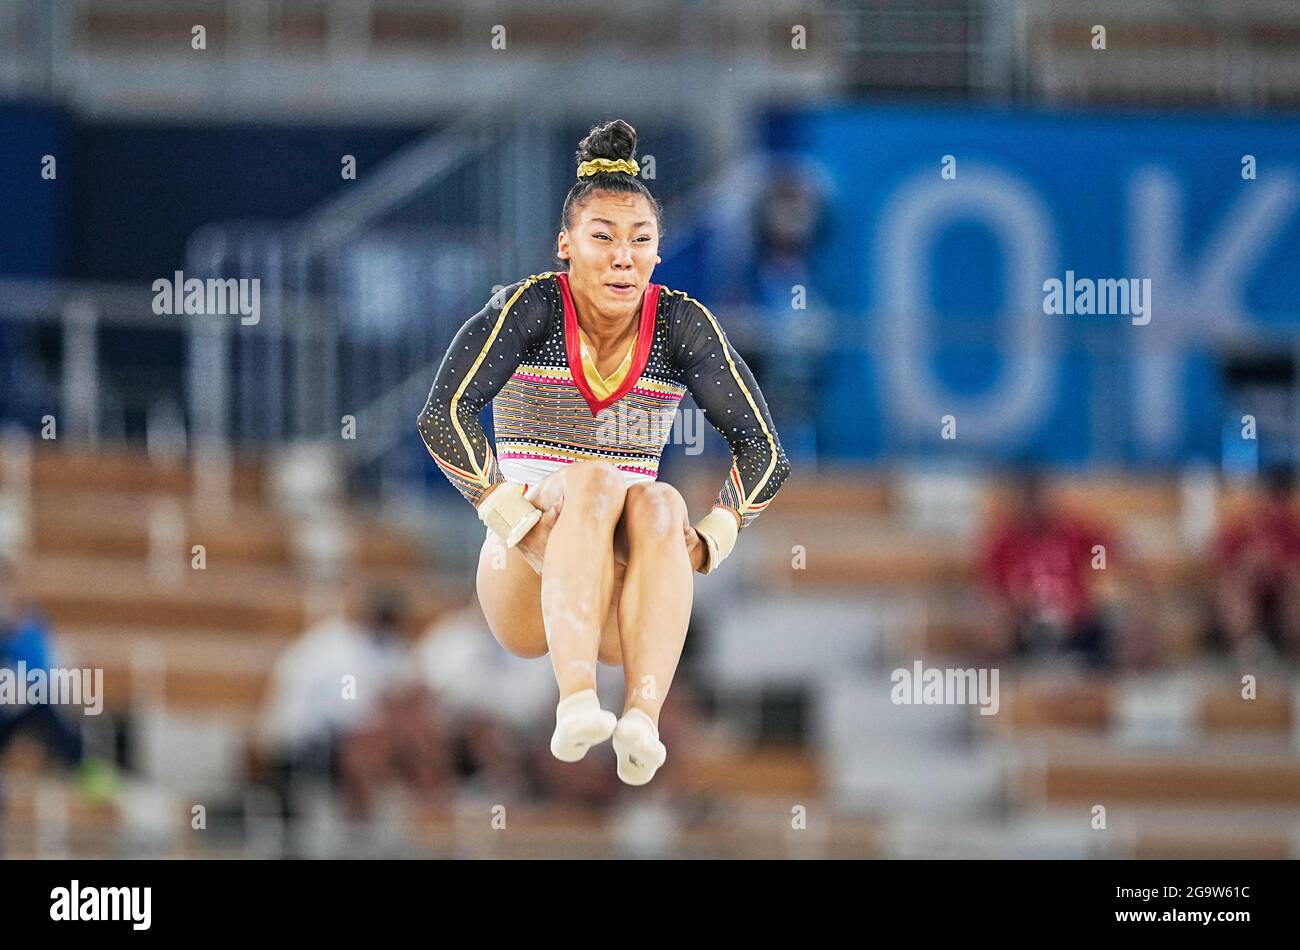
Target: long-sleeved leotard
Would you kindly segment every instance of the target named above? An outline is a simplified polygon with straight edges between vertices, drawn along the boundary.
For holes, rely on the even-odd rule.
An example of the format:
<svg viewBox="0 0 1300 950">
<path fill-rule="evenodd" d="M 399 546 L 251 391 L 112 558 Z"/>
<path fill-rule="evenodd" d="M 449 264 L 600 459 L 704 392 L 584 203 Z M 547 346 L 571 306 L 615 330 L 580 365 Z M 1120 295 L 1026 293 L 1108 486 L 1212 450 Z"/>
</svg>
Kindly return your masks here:
<svg viewBox="0 0 1300 950">
<path fill-rule="evenodd" d="M 684 293 L 649 283 L 643 298 L 638 332 L 622 375 L 601 379 L 587 357 L 565 273 L 544 273 L 506 287 L 459 329 L 439 368 L 417 425 L 428 451 L 452 483 L 475 507 L 490 489 L 504 480 L 532 485 L 564 465 L 583 459 L 612 463 L 629 482 L 654 480 L 679 402 L 687 391 L 732 450 L 732 470 L 713 504 L 734 510 L 743 529 L 767 506 L 789 474 L 789 465 L 763 398 L 748 367 L 731 346 L 714 315 Z M 493 406 L 495 450 L 480 425 L 479 413 L 490 401 Z"/>
</svg>

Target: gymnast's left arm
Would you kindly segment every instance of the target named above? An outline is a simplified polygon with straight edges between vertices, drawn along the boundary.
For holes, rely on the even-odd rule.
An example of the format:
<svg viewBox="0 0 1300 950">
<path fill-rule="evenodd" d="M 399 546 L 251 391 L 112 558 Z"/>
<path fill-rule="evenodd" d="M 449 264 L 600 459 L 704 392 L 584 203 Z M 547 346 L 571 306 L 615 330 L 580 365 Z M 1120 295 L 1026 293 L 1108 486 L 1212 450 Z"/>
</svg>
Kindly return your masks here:
<svg viewBox="0 0 1300 950">
<path fill-rule="evenodd" d="M 740 531 L 754 521 L 775 496 L 791 471 L 767 406 L 750 369 L 729 342 L 722 327 L 709 310 L 691 299 L 675 318 L 672 348 L 691 394 L 708 421 L 727 441 L 733 458 L 729 476 L 716 497 L 711 512 L 694 525 L 710 552 L 701 573 L 710 574 L 731 552 Z"/>
</svg>

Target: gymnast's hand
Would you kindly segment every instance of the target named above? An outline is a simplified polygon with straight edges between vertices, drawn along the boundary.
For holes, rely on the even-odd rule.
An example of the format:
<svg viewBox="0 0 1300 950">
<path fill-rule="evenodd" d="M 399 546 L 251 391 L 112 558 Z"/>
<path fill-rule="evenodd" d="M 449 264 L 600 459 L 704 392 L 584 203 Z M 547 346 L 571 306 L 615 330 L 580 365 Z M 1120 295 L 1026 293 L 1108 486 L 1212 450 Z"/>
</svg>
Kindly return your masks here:
<svg viewBox="0 0 1300 950">
<path fill-rule="evenodd" d="M 542 517 L 517 544 L 516 548 L 534 570 L 541 576 L 544 556 L 549 536 L 559 514 L 559 505 L 543 510 Z"/>
<path fill-rule="evenodd" d="M 696 530 L 693 525 L 687 524 L 684 528 L 685 540 L 693 571 L 700 572 L 706 563 L 708 556 L 707 546 Z"/>
</svg>

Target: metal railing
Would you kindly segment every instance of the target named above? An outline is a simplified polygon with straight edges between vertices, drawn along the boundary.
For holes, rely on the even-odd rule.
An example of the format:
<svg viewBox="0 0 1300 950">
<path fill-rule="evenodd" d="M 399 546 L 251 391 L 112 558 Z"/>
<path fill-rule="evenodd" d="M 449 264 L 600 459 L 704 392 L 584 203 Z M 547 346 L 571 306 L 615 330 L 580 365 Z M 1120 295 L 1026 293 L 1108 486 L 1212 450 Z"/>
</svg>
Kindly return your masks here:
<svg viewBox="0 0 1300 950">
<path fill-rule="evenodd" d="M 495 285 L 539 269 L 545 248 L 527 243 L 544 233 L 552 190 L 537 155 L 550 131 L 537 122 L 482 116 L 456 123 L 401 152 L 363 183 L 299 221 L 281 226 L 236 223 L 207 227 L 193 236 L 186 251 L 185 277 L 260 280 L 262 318 L 253 326 L 223 318 L 196 325 L 190 337 L 189 413 L 197 436 L 219 442 L 329 441 L 342 446 L 359 467 L 385 458 L 388 472 L 401 463 L 386 453 L 411 429 L 447 342 L 465 318 L 481 308 Z"/>
</svg>

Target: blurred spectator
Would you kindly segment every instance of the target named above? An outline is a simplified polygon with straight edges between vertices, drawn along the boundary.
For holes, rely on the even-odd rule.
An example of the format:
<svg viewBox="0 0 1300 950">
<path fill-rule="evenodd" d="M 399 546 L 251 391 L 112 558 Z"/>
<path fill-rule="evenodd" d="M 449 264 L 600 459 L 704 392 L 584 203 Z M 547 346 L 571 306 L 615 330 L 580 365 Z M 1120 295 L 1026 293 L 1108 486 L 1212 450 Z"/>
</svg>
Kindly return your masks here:
<svg viewBox="0 0 1300 950">
<path fill-rule="evenodd" d="M 39 669 L 48 671 L 51 667 L 51 643 L 45 619 L 38 612 L 21 610 L 14 594 L 14 566 L 0 555 L 0 669 L 13 670 L 16 677 L 22 663 L 27 672 Z M 55 705 L 39 703 L 14 706 L 0 704 L 0 762 L 9 745 L 20 730 L 30 730 L 52 758 L 66 766 L 80 765 L 83 758 L 83 744 L 79 729 Z"/>
<path fill-rule="evenodd" d="M 816 248 L 826 228 L 826 199 L 819 184 L 810 172 L 795 166 L 778 166 L 755 200 L 752 215 L 755 254 L 739 301 L 751 324 L 743 328 L 745 339 L 744 355 L 760 384 L 782 434 L 782 442 L 791 458 L 814 459 L 816 452 L 816 384 L 819 377 L 820 353 L 826 348 L 829 329 L 824 307 L 815 295 L 812 268 Z"/>
<path fill-rule="evenodd" d="M 426 802 L 451 794 L 454 780 L 451 738 L 435 697 L 420 682 L 396 682 L 381 695 L 375 708 L 356 727 L 342 735 L 339 751 L 339 776 L 346 809 L 353 818 L 370 816 L 376 792 L 388 785 L 402 784 Z"/>
<path fill-rule="evenodd" d="M 1266 472 L 1261 491 L 1248 512 L 1223 524 L 1214 542 L 1212 552 L 1215 579 L 1214 602 L 1215 622 L 1209 638 L 1214 646 L 1245 656 L 1271 650 L 1292 661 L 1300 656 L 1300 521 L 1296 508 L 1294 469 L 1280 465 Z"/>
<path fill-rule="evenodd" d="M 561 763 L 550 754 L 549 742 L 554 726 L 558 694 L 550 658 L 524 659 L 509 654 L 492 635 L 476 601 L 439 619 L 416 649 L 417 665 L 424 679 L 438 695 L 449 716 L 461 777 L 499 792 L 504 789 L 551 803 L 603 808 L 612 804 L 627 789 L 617 778 L 614 756 L 608 743 L 595 748 L 579 763 Z M 659 721 L 660 735 L 670 749 L 670 759 L 688 763 L 700 717 L 698 705 L 684 668 L 675 679 Z M 622 712 L 625 693 L 623 668 L 601 664 L 597 671 L 597 688 L 605 708 Z M 664 789 L 677 785 L 685 765 L 664 770 Z"/>
<path fill-rule="evenodd" d="M 553 803 L 582 804 L 599 807 L 611 803 L 622 786 L 616 775 L 614 760 L 607 747 L 598 747 L 577 763 L 560 763 L 549 751 L 558 694 L 550 658 L 523 659 L 510 654 L 495 641 L 476 601 L 437 620 L 416 650 L 417 666 L 425 680 L 436 692 L 450 715 L 459 773 L 467 782 Z M 622 668 L 598 666 L 598 691 L 606 708 L 622 710 Z"/>
<path fill-rule="evenodd" d="M 41 351 L 50 348 L 35 345 L 36 338 L 51 335 L 42 329 L 0 318 L 0 378 L 5 379 L 5 386 L 0 389 L 0 422 L 13 422 L 27 428 L 45 412 L 58 404 L 58 395 L 45 370 L 45 360 Z"/>
<path fill-rule="evenodd" d="M 300 778 L 326 779 L 339 784 L 350 815 L 362 817 L 369 815 L 375 791 L 387 782 L 400 781 L 427 797 L 445 790 L 450 778 L 451 762 L 447 734 L 435 699 L 414 677 L 402 675 L 408 659 L 405 604 L 397 593 L 383 591 L 370 594 L 365 606 L 322 620 L 289 647 L 273 669 L 263 731 L 274 781 L 284 798 L 286 817 L 292 813 L 292 785 Z"/>
<path fill-rule="evenodd" d="M 1099 669 L 1114 665 L 1118 658 L 1117 625 L 1108 598 L 1097 585 L 1103 572 L 1094 569 L 1095 545 L 1103 545 L 1108 568 L 1118 552 L 1113 539 L 1106 532 L 1076 516 L 1052 508 L 1038 473 L 1024 470 L 1012 482 L 1011 511 L 988 535 L 981 557 L 984 582 L 992 594 L 997 615 L 993 632 L 998 650 L 1024 657 L 1060 655 L 1078 659 L 1088 668 Z"/>
</svg>

